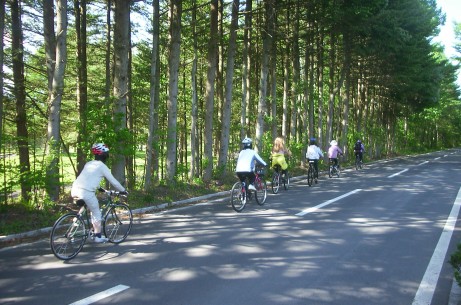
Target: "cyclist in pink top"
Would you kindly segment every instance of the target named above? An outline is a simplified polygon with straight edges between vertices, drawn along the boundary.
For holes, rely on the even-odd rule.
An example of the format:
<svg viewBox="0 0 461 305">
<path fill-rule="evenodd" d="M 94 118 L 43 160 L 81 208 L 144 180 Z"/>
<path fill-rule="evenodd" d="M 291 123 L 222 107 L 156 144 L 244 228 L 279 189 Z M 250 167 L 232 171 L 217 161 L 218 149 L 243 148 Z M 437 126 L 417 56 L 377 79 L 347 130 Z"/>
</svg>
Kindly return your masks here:
<svg viewBox="0 0 461 305">
<path fill-rule="evenodd" d="M 337 167 L 338 165 L 338 155 L 343 155 L 343 154 L 342 150 L 338 147 L 338 144 L 336 140 L 332 140 L 330 143 L 331 146 L 330 147 L 328 151 L 328 158 L 334 162 L 334 166 Z"/>
</svg>

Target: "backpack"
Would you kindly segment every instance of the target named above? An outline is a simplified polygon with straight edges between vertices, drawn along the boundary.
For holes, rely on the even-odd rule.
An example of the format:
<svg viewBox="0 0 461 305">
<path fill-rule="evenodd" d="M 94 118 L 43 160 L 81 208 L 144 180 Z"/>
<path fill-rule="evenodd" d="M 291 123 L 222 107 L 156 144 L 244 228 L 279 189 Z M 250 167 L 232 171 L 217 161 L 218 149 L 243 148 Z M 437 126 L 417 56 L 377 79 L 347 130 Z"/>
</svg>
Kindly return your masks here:
<svg viewBox="0 0 461 305">
<path fill-rule="evenodd" d="M 354 149 L 354 151 L 359 152 L 362 150 L 362 146 L 361 143 L 356 143 Z"/>
</svg>

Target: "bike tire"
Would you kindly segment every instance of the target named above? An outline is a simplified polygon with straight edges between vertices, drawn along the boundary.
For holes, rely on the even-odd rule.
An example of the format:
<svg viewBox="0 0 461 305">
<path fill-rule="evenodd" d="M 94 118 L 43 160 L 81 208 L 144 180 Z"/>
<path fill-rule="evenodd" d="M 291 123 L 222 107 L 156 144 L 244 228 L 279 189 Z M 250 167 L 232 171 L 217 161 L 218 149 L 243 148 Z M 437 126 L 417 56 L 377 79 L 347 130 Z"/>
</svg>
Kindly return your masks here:
<svg viewBox="0 0 461 305">
<path fill-rule="evenodd" d="M 338 167 L 336 169 L 336 175 L 338 179 L 340 176 L 340 169 L 338 164 Z"/>
<path fill-rule="evenodd" d="M 279 192 L 280 184 L 280 174 L 277 172 L 275 172 L 272 177 L 271 188 L 272 186 L 272 191 L 275 195 L 276 194 Z"/>
<path fill-rule="evenodd" d="M 256 202 L 260 205 L 264 205 L 265 202 L 267 197 L 267 186 L 266 181 L 262 180 L 261 181 L 255 182 L 256 190 Z"/>
<path fill-rule="evenodd" d="M 309 186 L 312 186 L 314 179 L 314 171 L 312 167 L 310 166 L 308 170 L 307 178 L 307 182 Z"/>
<path fill-rule="evenodd" d="M 67 261 L 76 257 L 83 247 L 88 236 L 88 231 L 82 218 L 76 213 L 67 213 L 58 219 L 53 226 L 50 235 L 50 246 L 52 251 L 56 258 Z"/>
<path fill-rule="evenodd" d="M 284 189 L 287 190 L 289 189 L 290 183 L 290 175 L 288 171 L 285 174 L 285 178 L 283 180 Z"/>
<path fill-rule="evenodd" d="M 231 199 L 230 197 L 232 208 L 237 212 L 241 212 L 245 207 L 247 199 L 246 197 L 246 193 L 241 191 L 243 187 L 241 182 L 236 182 L 233 186 L 231 192 Z"/>
<path fill-rule="evenodd" d="M 330 165 L 329 168 L 329 178 L 332 178 L 333 174 L 333 166 Z"/>
<path fill-rule="evenodd" d="M 130 232 L 133 224 L 133 219 L 132 212 L 128 205 L 121 203 L 116 203 L 110 207 L 106 214 L 105 214 L 103 226 L 103 231 L 105 235 L 109 240 L 109 242 L 117 244 L 122 242 L 126 239 Z"/>
<path fill-rule="evenodd" d="M 360 166 L 359 164 L 360 162 L 358 157 L 356 157 L 355 164 L 356 171 L 357 170 L 359 170 Z"/>
</svg>

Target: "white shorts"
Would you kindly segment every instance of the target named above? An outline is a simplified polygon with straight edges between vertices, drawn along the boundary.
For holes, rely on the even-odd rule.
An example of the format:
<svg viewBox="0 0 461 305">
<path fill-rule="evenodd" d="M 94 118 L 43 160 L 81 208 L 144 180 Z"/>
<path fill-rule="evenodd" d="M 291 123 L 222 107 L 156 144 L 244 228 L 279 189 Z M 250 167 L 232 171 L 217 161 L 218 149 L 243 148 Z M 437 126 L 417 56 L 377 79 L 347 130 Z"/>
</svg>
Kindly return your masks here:
<svg viewBox="0 0 461 305">
<path fill-rule="evenodd" d="M 92 223 L 99 222 L 101 221 L 102 217 L 101 212 L 99 206 L 99 202 L 94 192 L 89 191 L 81 189 L 75 189 L 77 190 L 72 189 L 71 194 L 72 197 L 76 199 L 80 199 L 84 200 L 87 206 L 91 213 L 91 219 Z"/>
</svg>

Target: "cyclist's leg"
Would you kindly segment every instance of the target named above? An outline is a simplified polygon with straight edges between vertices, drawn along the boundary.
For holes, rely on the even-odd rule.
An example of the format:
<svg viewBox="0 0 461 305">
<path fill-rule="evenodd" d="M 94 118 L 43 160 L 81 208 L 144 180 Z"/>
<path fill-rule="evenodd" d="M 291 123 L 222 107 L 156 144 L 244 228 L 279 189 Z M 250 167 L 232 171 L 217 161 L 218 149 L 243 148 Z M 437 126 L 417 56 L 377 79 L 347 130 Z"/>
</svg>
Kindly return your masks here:
<svg viewBox="0 0 461 305">
<path fill-rule="evenodd" d="M 245 184 L 246 180 L 247 175 L 246 177 L 247 172 L 237 172 L 236 174 L 242 184 L 243 183 L 245 185 L 245 189 L 246 193 L 248 190 L 248 186 L 246 182 Z"/>
<path fill-rule="evenodd" d="M 314 167 L 315 171 L 314 176 L 317 182 L 318 176 L 318 165 L 319 161 L 317 158 L 314 163 Z"/>
</svg>

